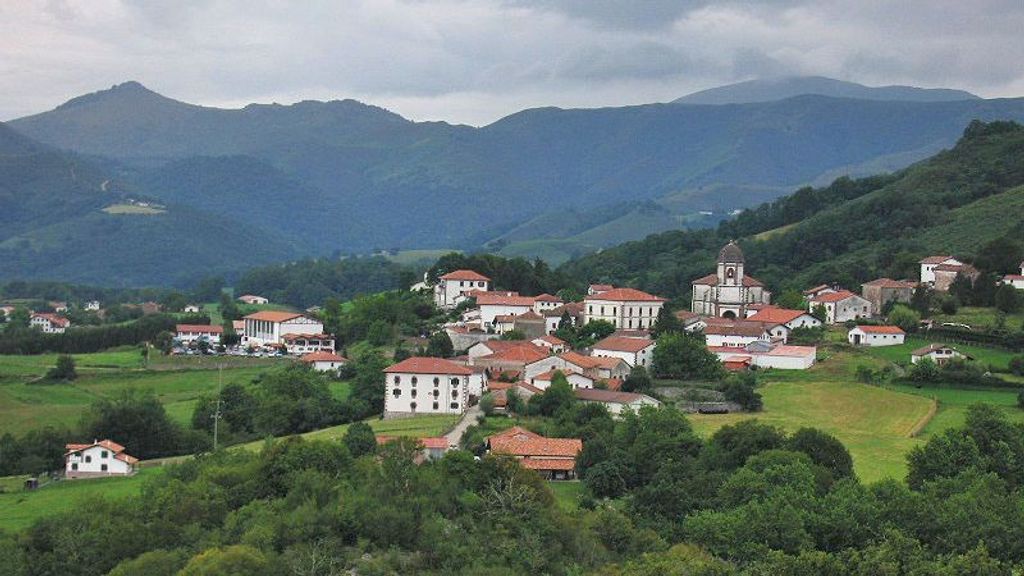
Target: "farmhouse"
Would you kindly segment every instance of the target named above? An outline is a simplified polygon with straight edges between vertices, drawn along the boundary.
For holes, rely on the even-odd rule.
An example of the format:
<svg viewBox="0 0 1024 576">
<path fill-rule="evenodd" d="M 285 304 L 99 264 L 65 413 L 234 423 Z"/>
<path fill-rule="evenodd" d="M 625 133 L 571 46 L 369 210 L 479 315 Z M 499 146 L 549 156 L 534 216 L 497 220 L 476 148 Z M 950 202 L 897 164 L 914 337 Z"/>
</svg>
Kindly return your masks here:
<svg viewBox="0 0 1024 576">
<path fill-rule="evenodd" d="M 652 397 L 642 394 L 596 389 L 577 389 L 574 393 L 577 399 L 586 403 L 596 403 L 604 405 L 613 417 L 619 417 L 627 408 L 637 412 L 644 406 L 660 406 L 660 402 Z"/>
<path fill-rule="evenodd" d="M 704 330 L 707 347 L 723 347 L 740 348 L 757 341 L 771 342 L 772 335 L 762 322 L 739 321 L 725 323 L 710 323 Z"/>
<path fill-rule="evenodd" d="M 518 426 L 514 427 L 486 438 L 488 452 L 494 454 L 503 454 L 515 457 L 524 468 L 536 470 L 544 478 L 550 480 L 567 480 L 575 478 L 576 457 L 582 449 L 581 439 L 557 438 L 547 438 Z"/>
<path fill-rule="evenodd" d="M 521 340 L 520 345 L 503 349 L 492 354 L 475 358 L 472 361 L 473 365 L 486 368 L 490 374 L 494 375 L 504 373 L 524 374 L 528 366 L 551 357 L 549 350 Z"/>
<path fill-rule="evenodd" d="M 632 368 L 626 361 L 616 357 L 601 357 L 585 356 L 576 352 L 570 351 L 557 357 L 566 362 L 566 367 L 574 367 L 586 375 L 597 380 L 604 380 L 616 378 L 627 378 Z"/>
<path fill-rule="evenodd" d="M 33 313 L 30 318 L 30 326 L 38 329 L 45 333 L 64 333 L 66 328 L 70 326 L 70 320 L 52 313 Z"/>
<path fill-rule="evenodd" d="M 962 359 L 971 360 L 971 356 L 959 352 L 956 348 L 943 344 L 932 343 L 927 346 L 917 349 L 911 352 L 911 363 L 916 364 L 926 358 L 930 359 L 936 364 L 941 366 L 954 359 Z"/>
<path fill-rule="evenodd" d="M 516 316 L 533 311 L 534 298 L 521 296 L 515 292 L 486 292 L 476 294 L 476 301 L 480 311 L 480 319 L 485 327 L 494 327 L 497 316 Z"/>
<path fill-rule="evenodd" d="M 813 328 L 820 327 L 823 323 L 817 318 L 804 310 L 793 310 L 774 307 L 765 307 L 746 319 L 752 322 L 760 322 L 766 325 L 774 338 L 782 338 L 784 342 L 788 340 L 789 334 L 792 330 L 800 328 Z"/>
<path fill-rule="evenodd" d="M 200 313 L 202 310 L 202 305 L 189 303 L 183 309 L 183 313 Z"/>
<path fill-rule="evenodd" d="M 564 304 L 563 300 L 559 297 L 544 293 L 534 298 L 534 312 L 541 314 L 545 311 L 555 309 Z"/>
<path fill-rule="evenodd" d="M 299 313 L 279 311 L 261 311 L 244 317 L 245 325 L 242 341 L 243 346 L 256 346 L 275 345 L 283 343 L 285 335 L 322 335 L 324 331 L 324 326 L 322 322 L 307 317 Z"/>
<path fill-rule="evenodd" d="M 467 293 L 475 291 L 486 292 L 490 289 L 490 278 L 471 270 L 462 269 L 454 271 L 440 276 L 437 284 L 434 288 L 434 300 L 437 307 L 443 309 L 452 309 L 467 298 Z"/>
<path fill-rule="evenodd" d="M 1021 262 L 1020 267 L 1020 274 L 1012 274 L 1004 276 L 1002 280 L 1003 283 L 1013 286 L 1015 288 L 1024 290 L 1024 262 Z"/>
<path fill-rule="evenodd" d="M 816 347 L 784 345 L 758 341 L 741 348 L 729 347 L 708 347 L 725 365 L 745 365 L 750 367 L 803 370 L 812 367 L 816 359 Z"/>
<path fill-rule="evenodd" d="M 962 266 L 964 263 L 951 256 L 945 255 L 939 255 L 937 256 L 929 256 L 919 261 L 920 267 L 920 280 L 922 284 L 934 284 L 936 280 L 935 273 L 936 266 Z"/>
<path fill-rule="evenodd" d="M 257 295 L 247 294 L 239 297 L 237 299 L 245 304 L 252 305 L 259 305 L 268 304 L 269 300 L 267 298 Z"/>
<path fill-rule="evenodd" d="M 90 300 L 83 305 L 83 309 L 87 311 L 99 311 L 101 307 L 101 303 L 97 300 Z"/>
<path fill-rule="evenodd" d="M 218 325 L 204 325 L 178 324 L 176 327 L 176 334 L 175 338 L 182 343 L 190 343 L 204 340 L 211 344 L 220 344 L 224 330 L 222 326 Z"/>
<path fill-rule="evenodd" d="M 881 278 L 862 284 L 862 297 L 870 302 L 874 312 L 880 314 L 889 302 L 902 303 L 906 304 L 910 303 L 915 287 L 913 283 L 894 280 L 887 278 Z"/>
<path fill-rule="evenodd" d="M 648 367 L 652 360 L 653 351 L 656 345 L 655 341 L 648 338 L 621 337 L 612 335 L 594 344 L 591 350 L 591 356 L 600 357 L 610 357 L 619 358 L 628 363 L 631 367 L 640 366 Z"/>
<path fill-rule="evenodd" d="M 345 365 L 349 360 L 333 352 L 321 351 L 304 354 L 300 359 L 301 362 L 308 364 L 315 370 L 321 372 L 332 372 L 337 373 L 338 369 Z"/>
<path fill-rule="evenodd" d="M 473 370 L 443 359 L 423 357 L 412 357 L 386 368 L 385 417 L 420 414 L 461 414 L 466 410 L 469 392 L 469 380 Z"/>
<path fill-rule="evenodd" d="M 867 300 L 847 290 L 823 293 L 808 300 L 809 312 L 814 312 L 819 305 L 825 309 L 826 322 L 830 324 L 842 323 L 852 320 L 870 317 L 872 312 L 871 303 Z"/>
<path fill-rule="evenodd" d="M 735 242 L 730 242 L 719 251 L 716 273 L 692 281 L 692 311 L 705 316 L 717 316 L 733 318 L 743 318 L 747 316 L 746 307 L 752 304 L 770 304 L 771 294 L 760 281 L 745 274 L 745 260 L 742 250 Z"/>
<path fill-rule="evenodd" d="M 530 383 L 537 388 L 541 390 L 545 390 L 550 387 L 553 379 L 557 372 L 561 372 L 565 377 L 572 389 L 593 389 L 595 381 L 593 378 L 572 370 L 550 370 L 550 371 L 534 376 L 530 379 Z"/>
<path fill-rule="evenodd" d="M 651 328 L 656 321 L 659 312 L 665 303 L 665 299 L 652 295 L 642 291 L 629 288 L 615 288 L 595 294 L 586 296 L 584 300 L 583 325 L 595 320 L 603 320 L 611 323 L 614 327 L 632 330 L 637 329 L 642 330 Z"/>
<path fill-rule="evenodd" d="M 863 346 L 876 347 L 900 345 L 904 343 L 905 337 L 905 332 L 897 326 L 876 326 L 862 325 L 851 329 L 848 333 L 848 340 L 850 344 Z"/>
<path fill-rule="evenodd" d="M 65 461 L 65 477 L 69 479 L 129 475 L 134 473 L 138 459 L 127 454 L 124 447 L 108 439 L 87 444 L 66 444 Z"/>
</svg>

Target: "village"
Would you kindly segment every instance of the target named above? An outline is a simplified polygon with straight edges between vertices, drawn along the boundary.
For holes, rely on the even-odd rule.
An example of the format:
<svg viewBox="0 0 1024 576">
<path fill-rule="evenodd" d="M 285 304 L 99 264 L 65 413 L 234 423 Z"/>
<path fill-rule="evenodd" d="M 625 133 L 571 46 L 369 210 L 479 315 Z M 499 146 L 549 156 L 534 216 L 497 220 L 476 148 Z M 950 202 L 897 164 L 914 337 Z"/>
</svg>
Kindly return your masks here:
<svg viewBox="0 0 1024 576">
<path fill-rule="evenodd" d="M 455 416 L 468 425 L 481 416 L 484 403 L 488 414 L 502 414 L 557 385 L 567 387 L 579 402 L 600 404 L 615 418 L 663 403 L 647 390 L 622 389 L 631 377 L 647 378 L 658 349 L 658 326 L 670 314 L 673 326 L 701 342 L 728 373 L 808 370 L 817 363 L 822 330 L 830 330 L 855 348 L 902 346 L 908 333 L 885 317 L 897 305 L 909 305 L 917 291 L 946 293 L 958 278 L 974 279 L 977 270 L 949 255 L 922 258 L 918 279 L 881 278 L 862 284 L 859 294 L 837 285 L 818 285 L 802 291 L 803 308 L 780 308 L 762 282 L 747 273 L 743 251 L 732 241 L 720 250 L 715 271 L 692 281 L 691 309 L 668 311 L 666 299 L 631 288 L 592 283 L 581 301 L 566 301 L 552 294 L 527 295 L 494 289 L 490 278 L 473 270 L 459 269 L 440 275 L 435 283 L 412 287 L 430 292 L 434 305 L 452 319 L 440 327 L 454 350 L 447 358 L 410 355 L 385 368 L 384 419 L 398 419 L 434 415 Z M 178 324 L 171 354 L 218 354 L 293 358 L 319 372 L 337 377 L 349 361 L 336 350 L 336 342 L 312 308 L 304 313 L 261 309 L 232 322 L 236 341 L 225 347 L 223 326 L 212 324 Z M 582 448 L 582 439 L 546 438 L 518 426 L 487 438 L 487 450 L 511 455 L 550 480 L 576 478 L 575 460 Z M 68 479 L 134 474 L 138 460 L 113 439 L 96 439 L 91 444 L 67 443 L 65 474 Z M 974 360 L 954 346 L 937 340 L 912 351 L 907 364 L 935 364 Z M 32 313 L 30 325 L 46 333 L 61 333 L 70 323 L 60 315 L 68 304 L 53 302 L 53 312 Z M 425 458 L 438 458 L 459 445 L 464 426 L 456 426 L 455 433 L 421 439 Z M 606 327 L 592 344 L 576 349 L 557 335 L 563 328 Z M 724 414 L 744 407 L 720 400 L 691 403 L 683 409 L 704 414 Z M 1024 262 L 1020 275 L 1006 275 L 1002 283 L 1024 290 Z M 246 294 L 237 299 L 246 305 L 267 305 L 267 298 Z M 189 304 L 184 311 L 198 314 L 202 307 Z M 378 436 L 379 443 L 393 440 L 393 436 Z M 84 306 L 99 310 L 98 301 Z"/>
</svg>

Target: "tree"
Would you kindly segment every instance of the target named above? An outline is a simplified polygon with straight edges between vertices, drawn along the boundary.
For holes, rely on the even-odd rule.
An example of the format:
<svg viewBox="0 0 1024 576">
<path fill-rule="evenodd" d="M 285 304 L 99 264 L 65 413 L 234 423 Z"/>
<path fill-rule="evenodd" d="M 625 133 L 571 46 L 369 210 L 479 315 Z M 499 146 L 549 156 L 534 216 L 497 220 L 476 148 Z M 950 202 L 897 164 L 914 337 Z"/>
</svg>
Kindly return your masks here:
<svg viewBox="0 0 1024 576">
<path fill-rule="evenodd" d="M 655 375 L 660 378 L 693 379 L 718 380 L 724 376 L 724 370 L 716 355 L 707 349 L 700 337 L 687 334 L 665 334 L 658 341 L 658 346 L 654 349 L 652 368 Z"/>
<path fill-rule="evenodd" d="M 654 325 L 651 330 L 651 334 L 656 338 L 662 334 L 683 332 L 684 330 L 682 322 L 679 319 L 667 306 L 662 306 L 660 309 Z"/>
<path fill-rule="evenodd" d="M 521 341 L 526 339 L 525 334 L 519 330 L 514 329 L 509 331 L 502 334 L 500 339 L 506 341 Z"/>
<path fill-rule="evenodd" d="M 1018 408 L 1024 409 L 1024 388 L 1022 388 L 1018 391 L 1017 398 L 1017 404 Z"/>
<path fill-rule="evenodd" d="M 206 277 L 198 283 L 192 293 L 192 299 L 196 302 L 219 302 L 221 295 L 226 284 L 223 277 Z"/>
<path fill-rule="evenodd" d="M 639 365 L 632 368 L 629 375 L 622 383 L 622 390 L 626 392 L 645 393 L 649 393 L 653 388 L 653 383 L 645 367 Z"/>
<path fill-rule="evenodd" d="M 974 264 L 978 269 L 999 275 L 1013 272 L 1018 269 L 1020 262 L 1024 260 L 1024 246 L 1008 236 L 1002 236 L 989 242 L 980 249 Z"/>
<path fill-rule="evenodd" d="M 454 355 L 454 347 L 452 341 L 447 332 L 443 330 L 439 330 L 431 335 L 429 339 L 426 351 L 427 356 L 443 358 L 449 358 Z"/>
<path fill-rule="evenodd" d="M 785 309 L 800 310 L 806 310 L 806 304 L 803 296 L 798 290 L 790 289 L 782 292 L 776 300 L 775 303 L 780 307 Z"/>
<path fill-rule="evenodd" d="M 909 371 L 909 378 L 913 381 L 923 383 L 934 382 L 938 380 L 940 376 L 940 372 L 939 368 L 932 359 L 928 357 L 924 357 L 912 366 Z"/>
<path fill-rule="evenodd" d="M 926 284 L 918 284 L 911 297 L 910 308 L 919 313 L 922 317 L 926 317 L 930 314 L 931 308 L 931 290 Z"/>
<path fill-rule="evenodd" d="M 113 399 L 102 399 L 93 404 L 89 412 L 83 417 L 82 428 L 83 435 L 88 438 L 109 439 L 124 446 L 127 453 L 141 459 L 146 459 L 173 454 L 177 451 L 181 437 L 180 429 L 168 416 L 163 406 L 152 392 L 141 394 L 131 390 L 127 390 Z"/>
<path fill-rule="evenodd" d="M 370 454 L 374 454 L 376 450 L 376 437 L 371 427 L 364 422 L 355 422 L 349 426 L 342 440 L 352 457 L 358 457 Z"/>
<path fill-rule="evenodd" d="M 60 355 L 57 359 L 56 366 L 47 372 L 47 378 L 53 380 L 62 380 L 71 381 L 77 379 L 77 374 L 75 362 L 72 356 L 68 355 Z"/>
<path fill-rule="evenodd" d="M 179 576 L 255 576 L 270 575 L 269 563 L 263 553 L 253 547 L 242 545 L 236 545 L 223 548 L 215 548 L 209 549 L 193 557 L 179 573 Z"/>
<path fill-rule="evenodd" d="M 828 316 L 826 307 L 823 304 L 819 304 L 814 306 L 811 312 L 811 315 L 820 321 L 826 324 Z"/>
<path fill-rule="evenodd" d="M 906 332 L 912 332 L 916 331 L 920 323 L 920 315 L 915 310 L 903 305 L 896 305 L 888 317 L 889 323 L 897 326 Z"/>
<path fill-rule="evenodd" d="M 487 392 L 480 398 L 479 405 L 483 414 L 486 416 L 491 416 L 494 414 L 495 406 L 495 399 L 493 393 Z"/>
<path fill-rule="evenodd" d="M 1024 356 L 1015 356 L 1009 360 L 1009 369 L 1012 374 L 1019 376 L 1024 376 Z"/>
<path fill-rule="evenodd" d="M 154 346 L 161 351 L 164 355 L 170 354 L 173 348 L 174 335 L 168 331 L 162 331 L 155 336 L 154 341 Z"/>
<path fill-rule="evenodd" d="M 550 386 L 542 393 L 531 397 L 529 403 L 530 413 L 535 412 L 545 416 L 554 416 L 571 407 L 575 400 L 575 396 L 565 375 L 560 371 L 556 370 L 552 378 Z"/>
<path fill-rule="evenodd" d="M 603 461 L 587 469 L 584 479 L 584 483 L 590 491 L 592 495 L 598 498 L 616 498 L 622 495 L 626 490 L 626 485 L 620 465 L 612 461 Z"/>
<path fill-rule="evenodd" d="M 1021 309 L 1021 303 L 1022 299 L 1018 290 L 1009 284 L 1002 284 L 996 289 L 994 299 L 995 307 L 1000 311 L 1009 314 L 1015 313 Z"/>
<path fill-rule="evenodd" d="M 801 452 L 809 456 L 814 463 L 830 471 L 835 479 L 853 477 L 853 464 L 851 455 L 844 445 L 835 437 L 820 430 L 812 428 L 800 428 L 789 440 L 787 445 L 790 450 Z"/>
<path fill-rule="evenodd" d="M 369 326 L 366 333 L 366 339 L 371 345 L 378 346 L 383 346 L 388 344 L 392 341 L 393 335 L 393 326 L 383 319 L 379 319 L 372 322 Z"/>
<path fill-rule="evenodd" d="M 763 407 L 763 403 L 761 395 L 755 391 L 757 383 L 755 372 L 747 372 L 735 375 L 725 380 L 722 386 L 721 390 L 726 400 L 737 403 L 745 410 L 751 412 L 756 412 L 761 411 Z"/>
<path fill-rule="evenodd" d="M 9 325 L 16 327 L 26 328 L 29 326 L 31 318 L 31 313 L 25 306 L 17 306 L 8 319 Z"/>
</svg>

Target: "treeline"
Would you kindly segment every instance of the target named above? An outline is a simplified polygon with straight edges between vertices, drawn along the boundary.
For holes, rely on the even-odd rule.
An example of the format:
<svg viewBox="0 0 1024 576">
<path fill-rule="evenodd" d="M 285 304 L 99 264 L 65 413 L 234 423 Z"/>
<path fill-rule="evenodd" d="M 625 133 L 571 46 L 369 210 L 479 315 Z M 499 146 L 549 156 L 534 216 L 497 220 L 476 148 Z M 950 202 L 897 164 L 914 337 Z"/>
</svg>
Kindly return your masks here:
<svg viewBox="0 0 1024 576">
<path fill-rule="evenodd" d="M 133 303 L 159 300 L 168 290 L 160 288 L 110 288 L 51 281 L 12 281 L 0 285 L 0 300 L 32 300 L 59 301 L 77 303 L 98 300 L 105 306 L 123 303 Z"/>
<path fill-rule="evenodd" d="M 354 426 L 342 441 L 304 441 L 296 437 L 267 446 L 262 452 L 226 451 L 188 461 L 149 481 L 140 495 L 126 502 L 96 502 L 41 520 L 20 535 L 0 535 L 0 564 L 12 575 L 245 574 L 547 574 L 753 576 L 855 576 L 882 574 L 1011 576 L 1024 560 L 1024 431 L 991 407 L 971 407 L 964 426 L 932 438 L 909 454 L 909 484 L 890 480 L 864 486 L 853 473 L 849 454 L 835 438 L 811 428 L 789 434 L 752 420 L 724 427 L 705 441 L 695 433 L 684 415 L 671 408 L 647 408 L 614 421 L 601 405 L 582 405 L 547 419 L 545 433 L 583 437 L 585 447 L 579 461 L 586 488 L 578 511 L 566 512 L 540 477 L 507 458 L 455 450 L 438 461 L 415 465 L 416 444 L 402 439 L 377 447 L 366 427 Z"/>
<path fill-rule="evenodd" d="M 411 286 L 417 280 L 414 272 L 382 257 L 361 258 L 354 257 L 341 260 L 304 260 L 291 263 L 267 266 L 250 269 L 236 282 L 235 294 L 253 293 L 269 298 L 272 302 L 283 303 L 299 308 L 322 305 L 327 299 L 348 300 L 360 294 L 369 294 Z"/>
<path fill-rule="evenodd" d="M 39 354 L 49 352 L 72 354 L 80 354 L 96 352 L 117 346 L 132 345 L 155 340 L 158 334 L 165 332 L 173 332 L 177 321 L 173 316 L 157 314 L 143 317 L 126 324 L 80 327 L 69 327 L 64 334 L 47 334 L 33 328 L 14 326 L 8 326 L 0 335 L 0 354 Z"/>
<path fill-rule="evenodd" d="M 506 258 L 491 254 L 465 254 L 453 252 L 441 257 L 429 270 L 427 274 L 430 281 L 435 283 L 441 275 L 460 269 L 471 269 L 492 279 L 492 290 L 515 291 L 525 295 L 538 295 L 544 293 L 556 294 L 568 288 L 572 291 L 569 299 L 575 299 L 581 296 L 586 287 L 585 280 L 550 268 L 547 263 L 539 259 L 530 262 L 522 258 Z"/>
</svg>

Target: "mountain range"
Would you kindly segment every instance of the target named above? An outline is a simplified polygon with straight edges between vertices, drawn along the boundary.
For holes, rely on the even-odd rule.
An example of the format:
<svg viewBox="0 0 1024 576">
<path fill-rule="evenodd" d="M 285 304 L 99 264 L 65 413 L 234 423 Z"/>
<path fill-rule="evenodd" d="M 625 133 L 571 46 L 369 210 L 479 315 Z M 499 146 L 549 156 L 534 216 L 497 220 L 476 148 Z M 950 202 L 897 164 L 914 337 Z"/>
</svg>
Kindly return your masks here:
<svg viewBox="0 0 1024 576">
<path fill-rule="evenodd" d="M 45 199 L 21 199 L 18 210 L 7 214 L 0 249 L 10 252 L 0 271 L 3 277 L 41 277 L 94 281 L 116 271 L 118 284 L 161 283 L 278 259 L 390 248 L 487 248 L 509 254 L 546 257 L 555 262 L 664 230 L 711 225 L 738 209 L 767 201 L 809 184 L 822 185 L 841 175 L 864 175 L 897 170 L 952 145 L 971 119 L 1024 119 L 1024 99 L 985 100 L 964 92 L 897 87 L 871 88 L 820 79 L 790 79 L 776 96 L 756 83 L 723 88 L 717 104 L 693 103 L 715 97 L 701 92 L 672 103 L 597 109 L 527 109 L 480 128 L 437 122 L 414 122 L 381 108 L 349 100 L 219 109 L 178 102 L 132 81 L 70 100 L 53 110 L 9 122 L 24 147 L 35 146 L 40 157 L 73 165 L 93 176 L 88 182 L 51 175 L 32 186 L 15 183 L 27 154 L 4 159 L 0 167 L 0 195 L 30 195 L 45 188 L 62 209 L 48 213 Z M 74 245 L 77 228 L 106 245 L 130 244 L 147 258 L 91 257 Z M 128 201 L 165 206 L 160 212 L 105 208 Z M 831 92 L 794 94 L 824 84 Z M 149 256 L 161 264 L 154 270 L 143 270 Z"/>
</svg>

